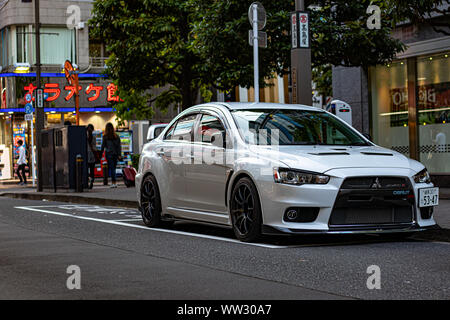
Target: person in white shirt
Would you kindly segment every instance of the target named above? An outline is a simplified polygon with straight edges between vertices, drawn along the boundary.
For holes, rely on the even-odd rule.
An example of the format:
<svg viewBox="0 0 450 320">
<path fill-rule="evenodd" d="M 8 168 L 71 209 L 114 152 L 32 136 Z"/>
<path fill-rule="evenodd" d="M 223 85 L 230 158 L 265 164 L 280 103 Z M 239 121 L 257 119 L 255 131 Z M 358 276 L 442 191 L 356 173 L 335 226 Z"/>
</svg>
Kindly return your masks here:
<svg viewBox="0 0 450 320">
<path fill-rule="evenodd" d="M 20 180 L 19 184 L 21 185 L 25 185 L 27 183 L 26 178 L 25 171 L 25 167 L 27 163 L 26 156 L 26 150 L 22 140 L 18 140 L 19 149 L 18 147 L 19 153 L 19 158 L 17 164 L 18 164 L 17 173 L 18 176 Z"/>
</svg>

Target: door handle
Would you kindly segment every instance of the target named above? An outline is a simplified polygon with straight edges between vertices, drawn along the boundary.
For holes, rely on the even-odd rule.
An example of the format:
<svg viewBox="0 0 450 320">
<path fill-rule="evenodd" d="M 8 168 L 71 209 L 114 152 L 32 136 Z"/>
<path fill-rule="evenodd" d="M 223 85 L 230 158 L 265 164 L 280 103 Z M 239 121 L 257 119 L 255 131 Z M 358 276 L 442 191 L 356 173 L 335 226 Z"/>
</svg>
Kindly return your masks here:
<svg viewBox="0 0 450 320">
<path fill-rule="evenodd" d="M 165 155 L 165 151 L 162 149 L 156 152 L 158 156 L 164 156 Z"/>
</svg>

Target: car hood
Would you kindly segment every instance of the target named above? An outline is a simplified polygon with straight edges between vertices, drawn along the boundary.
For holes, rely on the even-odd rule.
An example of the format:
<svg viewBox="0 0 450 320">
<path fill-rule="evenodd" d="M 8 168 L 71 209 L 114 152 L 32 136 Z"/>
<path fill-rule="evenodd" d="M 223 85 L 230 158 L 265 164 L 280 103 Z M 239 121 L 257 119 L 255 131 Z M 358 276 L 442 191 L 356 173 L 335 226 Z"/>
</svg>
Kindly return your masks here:
<svg viewBox="0 0 450 320">
<path fill-rule="evenodd" d="M 421 164 L 408 158 L 401 154 L 392 150 L 376 146 L 340 146 L 259 146 L 255 151 L 262 156 L 268 157 L 272 160 L 277 160 L 291 168 L 324 173 L 332 169 L 349 168 L 406 168 L 416 170 L 420 170 Z"/>
</svg>

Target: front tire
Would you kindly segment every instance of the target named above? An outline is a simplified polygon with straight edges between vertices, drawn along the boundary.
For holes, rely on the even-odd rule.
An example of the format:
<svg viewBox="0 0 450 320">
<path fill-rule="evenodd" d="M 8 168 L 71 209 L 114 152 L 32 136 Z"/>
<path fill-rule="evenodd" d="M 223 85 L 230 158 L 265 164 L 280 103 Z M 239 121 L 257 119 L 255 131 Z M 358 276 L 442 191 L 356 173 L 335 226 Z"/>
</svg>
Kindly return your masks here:
<svg viewBox="0 0 450 320">
<path fill-rule="evenodd" d="M 147 175 L 144 179 L 141 185 L 141 205 L 140 209 L 142 216 L 144 224 L 149 227 L 158 227 L 169 226 L 174 223 L 171 221 L 162 221 L 161 216 L 162 209 L 161 204 L 161 200 L 158 185 L 156 180 L 153 175 Z"/>
<path fill-rule="evenodd" d="M 230 205 L 230 212 L 233 230 L 236 236 L 240 241 L 247 242 L 254 242 L 261 238 L 262 216 L 261 207 L 257 190 L 253 182 L 245 176 L 236 183 L 231 194 Z"/>
</svg>

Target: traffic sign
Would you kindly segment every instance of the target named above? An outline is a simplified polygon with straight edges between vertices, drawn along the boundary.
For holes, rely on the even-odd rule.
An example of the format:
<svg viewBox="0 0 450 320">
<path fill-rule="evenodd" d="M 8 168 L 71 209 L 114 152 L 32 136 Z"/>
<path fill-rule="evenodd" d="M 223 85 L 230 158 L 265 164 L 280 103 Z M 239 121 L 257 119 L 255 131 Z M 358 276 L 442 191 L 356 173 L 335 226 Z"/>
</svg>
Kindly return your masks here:
<svg viewBox="0 0 450 320">
<path fill-rule="evenodd" d="M 32 100 L 32 95 L 29 93 L 28 92 L 25 96 L 25 99 L 27 103 L 31 102 Z"/>
<path fill-rule="evenodd" d="M 33 113 L 29 113 L 31 114 L 25 114 L 25 121 L 33 121 Z"/>
<path fill-rule="evenodd" d="M 38 108 L 43 108 L 43 100 L 44 102 L 43 93 L 43 89 L 39 88 L 40 89 L 36 89 L 36 104 Z"/>
<path fill-rule="evenodd" d="M 261 47 L 266 48 L 267 46 L 267 34 L 266 32 L 258 31 L 258 47 Z M 253 30 L 249 30 L 249 42 L 250 46 L 253 46 L 253 39 L 254 41 L 253 34 Z"/>
<path fill-rule="evenodd" d="M 27 103 L 25 106 L 25 112 L 26 114 L 30 114 L 33 113 L 33 107 L 31 103 Z"/>
<path fill-rule="evenodd" d="M 44 92 L 44 101 L 46 101 L 48 99 L 49 95 L 48 93 Z"/>
<path fill-rule="evenodd" d="M 257 6 L 257 18 L 258 30 L 262 30 L 265 27 L 266 23 L 266 11 L 262 4 L 259 2 L 254 2 L 250 5 L 248 13 L 249 19 L 250 24 L 253 25 L 253 5 L 256 4 Z"/>
</svg>

